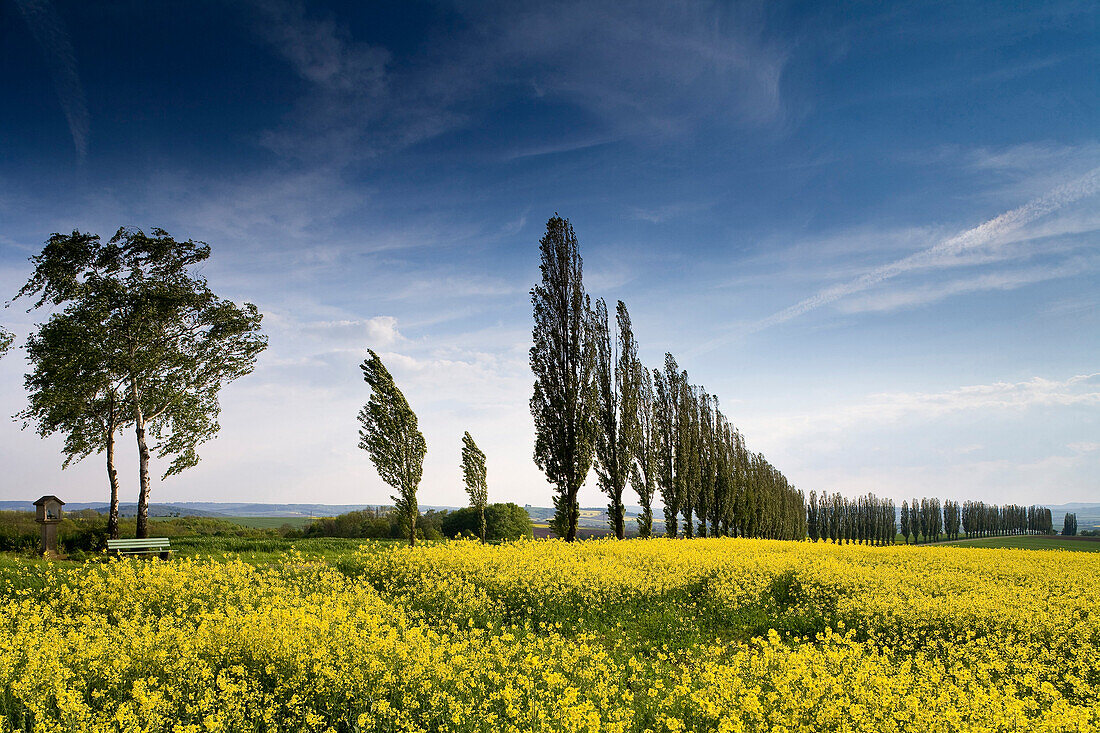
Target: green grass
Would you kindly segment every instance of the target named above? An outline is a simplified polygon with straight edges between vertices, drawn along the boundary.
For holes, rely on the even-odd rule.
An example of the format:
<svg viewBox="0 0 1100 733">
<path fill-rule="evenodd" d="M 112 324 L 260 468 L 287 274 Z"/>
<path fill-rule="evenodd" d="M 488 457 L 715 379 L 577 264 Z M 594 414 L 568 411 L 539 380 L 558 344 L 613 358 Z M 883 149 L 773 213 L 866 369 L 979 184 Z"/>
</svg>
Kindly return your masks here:
<svg viewBox="0 0 1100 733">
<path fill-rule="evenodd" d="M 1063 549 L 1061 550 L 1100 552 L 1100 541 L 1093 539 L 1080 539 L 1064 538 L 1056 536 L 1037 536 L 1019 535 L 1004 537 L 993 537 L 941 543 L 963 547 L 1027 549 L 1040 550 Z"/>
</svg>

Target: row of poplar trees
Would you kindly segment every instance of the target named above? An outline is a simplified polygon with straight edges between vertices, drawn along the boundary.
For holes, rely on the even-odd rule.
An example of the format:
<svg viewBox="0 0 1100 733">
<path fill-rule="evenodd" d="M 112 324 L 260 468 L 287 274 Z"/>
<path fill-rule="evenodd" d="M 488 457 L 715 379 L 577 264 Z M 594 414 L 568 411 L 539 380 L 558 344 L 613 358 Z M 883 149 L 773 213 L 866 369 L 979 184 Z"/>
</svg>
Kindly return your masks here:
<svg viewBox="0 0 1100 733">
<path fill-rule="evenodd" d="M 799 540 L 806 536 L 805 496 L 760 454 L 749 453 L 743 438 L 719 408 L 718 398 L 692 382 L 669 353 L 661 369 L 649 370 L 641 363 L 628 311 L 622 300 L 616 303 L 613 329 L 605 300 L 594 302 L 585 292 L 577 238 L 569 221 L 556 215 L 549 220 L 540 244 L 542 281 L 531 290 L 534 322 L 530 363 L 536 380 L 530 406 L 536 429 L 534 459 L 555 488 L 553 530 L 568 541 L 576 539 L 579 514 L 578 493 L 594 465 L 600 490 L 608 496 L 609 523 L 617 538 L 626 537 L 624 492 L 629 484 L 637 494 L 641 512 L 637 521 L 641 537 L 653 534 L 653 501 L 658 491 L 664 507 L 665 533 L 671 537 L 734 535 Z"/>
<path fill-rule="evenodd" d="M 819 498 L 815 491 L 810 491 L 807 507 L 807 533 L 811 542 L 831 540 L 835 543 L 856 543 L 878 545 L 893 544 L 896 538 L 896 508 L 892 500 L 879 498 L 870 493 L 852 500 L 837 493 L 830 495 L 824 491 Z"/>
<path fill-rule="evenodd" d="M 963 503 L 961 510 L 961 525 L 967 537 L 978 537 L 1032 534 L 1054 534 L 1051 509 L 1034 505 L 1028 507 L 1017 505 L 992 505 L 977 501 L 968 501 Z"/>
</svg>

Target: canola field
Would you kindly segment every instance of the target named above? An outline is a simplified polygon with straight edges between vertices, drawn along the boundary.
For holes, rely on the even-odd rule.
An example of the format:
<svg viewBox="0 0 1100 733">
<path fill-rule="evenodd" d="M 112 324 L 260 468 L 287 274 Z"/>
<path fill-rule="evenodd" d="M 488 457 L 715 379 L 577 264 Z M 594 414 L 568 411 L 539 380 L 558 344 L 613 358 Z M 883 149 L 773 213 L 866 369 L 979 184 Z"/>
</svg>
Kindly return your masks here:
<svg viewBox="0 0 1100 733">
<path fill-rule="evenodd" d="M 730 539 L 583 542 L 537 541 L 486 547 L 463 541 L 417 548 L 369 546 L 328 561 L 292 553 L 273 563 L 189 560 L 3 566 L 0 576 L 0 731 L 13 731 L 639 731 L 921 731 L 1100 731 L 1100 554 L 935 547 L 880 548 Z"/>
</svg>

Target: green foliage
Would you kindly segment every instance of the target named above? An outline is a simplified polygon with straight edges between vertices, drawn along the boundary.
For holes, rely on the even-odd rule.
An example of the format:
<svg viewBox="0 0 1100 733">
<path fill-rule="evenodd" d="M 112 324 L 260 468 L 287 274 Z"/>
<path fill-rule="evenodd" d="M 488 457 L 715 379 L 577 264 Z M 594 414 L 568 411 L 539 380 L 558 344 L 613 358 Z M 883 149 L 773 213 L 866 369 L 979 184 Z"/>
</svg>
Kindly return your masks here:
<svg viewBox="0 0 1100 733">
<path fill-rule="evenodd" d="M 485 512 L 487 503 L 487 477 L 486 456 L 478 447 L 468 431 L 463 435 L 463 445 L 461 455 L 463 476 L 466 490 L 470 498 L 472 508 L 478 515 L 478 535 L 483 543 L 487 540 L 486 516 Z"/>
<path fill-rule="evenodd" d="M 534 537 L 531 522 L 528 514 L 524 508 L 512 503 L 496 503 L 485 506 L 486 540 L 495 542 Z M 456 510 L 441 512 L 441 526 L 443 534 L 452 538 L 463 536 L 478 536 L 480 517 L 478 512 L 473 508 L 464 508 Z"/>
<path fill-rule="evenodd" d="M 334 517 L 323 517 L 314 520 L 300 532 L 300 536 L 306 538 L 331 537 L 373 539 L 409 539 L 409 523 L 405 512 L 380 507 L 348 512 Z M 419 538 L 429 540 L 442 539 L 441 522 L 447 513 L 431 510 L 417 518 L 414 530 Z"/>
<path fill-rule="evenodd" d="M 542 281 L 531 290 L 534 321 L 530 362 L 535 381 L 530 407 L 535 427 L 534 460 L 556 489 L 554 531 L 569 542 L 575 539 L 579 510 L 577 497 L 591 467 L 595 442 L 599 427 L 595 419 L 596 407 L 593 348 L 589 331 L 590 300 L 585 294 L 582 279 L 582 265 L 575 234 L 569 221 L 555 215 L 547 223 L 547 230 L 540 243 Z"/>
<path fill-rule="evenodd" d="M 410 545 L 415 545 L 418 508 L 416 494 L 422 474 L 426 445 L 423 434 L 419 431 L 417 417 L 374 350 L 367 350 L 370 356 L 360 365 L 365 379 L 372 391 L 368 403 L 360 412 L 359 447 L 367 452 L 383 480 L 398 492 L 392 498 L 397 510 L 407 522 Z"/>
<path fill-rule="evenodd" d="M 0 327 L 0 357 L 2 357 L 12 346 L 14 339 L 14 334 L 13 334 L 2 327 Z"/>
</svg>

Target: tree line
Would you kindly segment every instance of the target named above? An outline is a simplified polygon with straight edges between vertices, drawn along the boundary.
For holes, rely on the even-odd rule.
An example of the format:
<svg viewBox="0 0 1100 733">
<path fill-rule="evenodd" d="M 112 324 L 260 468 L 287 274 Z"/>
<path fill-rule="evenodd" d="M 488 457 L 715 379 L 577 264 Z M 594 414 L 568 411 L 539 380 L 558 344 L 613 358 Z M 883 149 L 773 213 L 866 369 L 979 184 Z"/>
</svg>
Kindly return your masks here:
<svg viewBox="0 0 1100 733">
<path fill-rule="evenodd" d="M 1078 523 L 1076 513 L 1067 512 L 1064 517 L 1063 527 L 1062 536 L 1076 536 L 1078 532 Z"/>
<path fill-rule="evenodd" d="M 594 466 L 600 490 L 608 496 L 608 521 L 617 538 L 626 537 L 624 492 L 629 483 L 637 495 L 641 511 L 637 521 L 641 537 L 653 534 L 653 500 L 658 492 L 664 507 L 665 535 L 687 537 L 728 535 L 800 540 L 806 533 L 805 497 L 762 454 L 749 452 L 742 436 L 720 410 L 718 398 L 700 385 L 694 385 L 669 352 L 661 368 L 647 369 L 640 360 L 627 305 L 617 300 L 613 328 L 606 302 L 601 298 L 593 303 L 583 285 L 583 266 L 575 233 L 568 219 L 553 216 L 540 243 L 540 281 L 531 291 L 534 321 L 530 363 L 535 379 L 530 406 L 536 429 L 534 460 L 555 489 L 553 529 L 568 541 L 575 540 L 579 513 L 578 492 Z"/>
<path fill-rule="evenodd" d="M 896 507 L 892 500 L 878 498 L 872 493 L 851 500 L 835 492 L 831 495 L 824 491 L 819 497 L 815 491 L 811 491 L 807 507 L 807 531 L 810 541 L 832 541 L 836 543 L 854 543 L 876 545 L 894 544 L 896 537 Z M 903 503 L 903 528 L 906 521 L 908 505 Z"/>
</svg>

